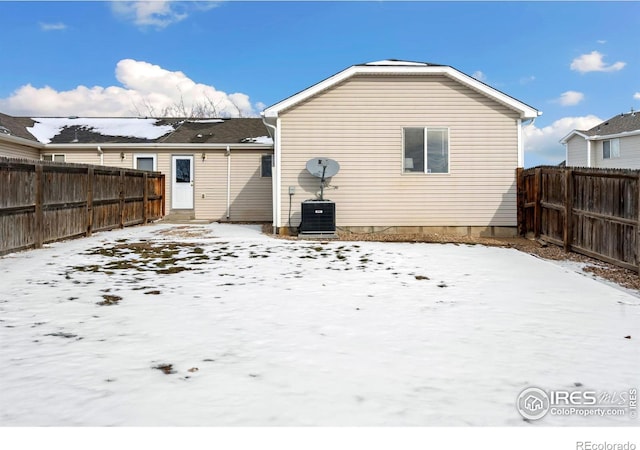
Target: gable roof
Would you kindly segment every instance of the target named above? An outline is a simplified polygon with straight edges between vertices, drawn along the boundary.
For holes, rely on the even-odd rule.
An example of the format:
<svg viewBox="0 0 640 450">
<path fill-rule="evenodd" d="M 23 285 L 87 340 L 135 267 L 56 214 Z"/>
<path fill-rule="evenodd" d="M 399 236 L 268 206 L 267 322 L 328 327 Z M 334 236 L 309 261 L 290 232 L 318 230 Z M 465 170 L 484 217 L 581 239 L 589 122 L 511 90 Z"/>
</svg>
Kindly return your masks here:
<svg viewBox="0 0 640 450">
<path fill-rule="evenodd" d="M 636 131 L 640 131 L 640 113 L 633 112 L 617 115 L 603 122 L 584 132 L 588 137 L 599 136 L 607 136 L 633 132 Z"/>
<path fill-rule="evenodd" d="M 444 75 L 501 103 L 518 112 L 522 119 L 532 119 L 540 116 L 541 112 L 532 107 L 465 74 L 450 66 L 422 62 L 404 61 L 392 59 L 354 65 L 332 76 L 265 109 L 262 114 L 264 118 L 273 118 L 278 117 L 279 113 L 321 92 L 326 90 L 347 79 L 357 75 L 367 74 L 394 75 Z"/>
<path fill-rule="evenodd" d="M 15 117 L 0 113 L 0 125 L 10 130 L 10 134 L 42 144 L 162 144 L 237 144 L 241 143 L 262 144 L 271 144 L 268 130 L 260 118 L 207 119 L 157 118 L 57 117 L 37 118 Z"/>
<path fill-rule="evenodd" d="M 559 141 L 565 145 L 568 140 L 577 135 L 587 140 L 593 140 L 606 139 L 640 134 L 640 112 L 631 111 L 630 113 L 622 113 L 602 122 L 588 130 L 573 130 L 566 136 Z"/>
</svg>

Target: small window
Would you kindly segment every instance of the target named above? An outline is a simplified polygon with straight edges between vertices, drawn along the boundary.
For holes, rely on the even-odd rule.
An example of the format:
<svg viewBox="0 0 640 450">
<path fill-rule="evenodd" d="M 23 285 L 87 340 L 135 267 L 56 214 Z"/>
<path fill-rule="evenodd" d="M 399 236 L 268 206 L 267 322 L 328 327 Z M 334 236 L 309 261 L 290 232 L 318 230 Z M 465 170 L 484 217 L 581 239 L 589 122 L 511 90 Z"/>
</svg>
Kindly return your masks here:
<svg viewBox="0 0 640 450">
<path fill-rule="evenodd" d="M 620 157 L 620 150 L 619 139 L 613 139 L 609 140 L 603 141 L 603 159 L 607 159 L 616 158 Z"/>
<path fill-rule="evenodd" d="M 156 167 L 156 155 L 136 154 L 134 158 L 135 169 L 149 171 L 153 171 L 157 170 Z"/>
<path fill-rule="evenodd" d="M 272 177 L 272 167 L 273 159 L 272 155 L 262 155 L 261 160 L 261 177 Z"/>
<path fill-rule="evenodd" d="M 42 160 L 45 161 L 61 162 L 65 162 L 65 155 L 63 154 L 46 154 L 42 155 Z"/>
<path fill-rule="evenodd" d="M 404 128 L 404 140 L 403 169 L 405 173 L 449 173 L 449 132 L 447 128 Z"/>
</svg>

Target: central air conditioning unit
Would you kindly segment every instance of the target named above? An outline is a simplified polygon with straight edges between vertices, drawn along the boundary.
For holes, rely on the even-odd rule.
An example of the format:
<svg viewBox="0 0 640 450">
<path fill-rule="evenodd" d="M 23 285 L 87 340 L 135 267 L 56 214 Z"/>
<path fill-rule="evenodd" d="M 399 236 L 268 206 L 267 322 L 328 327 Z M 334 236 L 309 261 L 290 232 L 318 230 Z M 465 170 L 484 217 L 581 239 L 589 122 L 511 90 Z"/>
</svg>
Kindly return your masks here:
<svg viewBox="0 0 640 450">
<path fill-rule="evenodd" d="M 318 235 L 324 237 L 338 237 L 335 235 L 336 227 L 336 206 L 334 202 L 328 200 L 324 200 L 325 179 L 333 176 L 337 174 L 340 167 L 338 163 L 332 159 L 321 157 L 315 157 L 306 162 L 306 169 L 311 175 L 320 179 L 320 195 L 318 200 L 308 200 L 301 203 L 301 214 L 302 218 L 299 230 L 299 234 L 304 235 Z"/>
<path fill-rule="evenodd" d="M 302 219 L 299 230 L 299 234 L 335 234 L 336 226 L 335 217 L 336 219 L 336 208 L 334 202 L 326 200 L 309 200 L 301 203 L 301 209 Z"/>
</svg>

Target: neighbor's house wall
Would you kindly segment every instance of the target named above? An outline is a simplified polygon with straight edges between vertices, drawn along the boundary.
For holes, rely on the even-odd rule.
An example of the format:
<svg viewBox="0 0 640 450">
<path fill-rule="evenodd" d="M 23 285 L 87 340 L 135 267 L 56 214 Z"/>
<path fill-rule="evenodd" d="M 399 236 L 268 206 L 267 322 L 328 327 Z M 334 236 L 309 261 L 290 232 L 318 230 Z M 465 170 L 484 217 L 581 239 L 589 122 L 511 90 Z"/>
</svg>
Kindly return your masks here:
<svg viewBox="0 0 640 450">
<path fill-rule="evenodd" d="M 0 156 L 11 158 L 30 159 L 40 159 L 40 152 L 38 148 L 29 145 L 25 145 L 17 142 L 11 142 L 7 140 L 1 139 L 0 142 Z"/>
<path fill-rule="evenodd" d="M 194 210 L 196 219 L 227 220 L 227 162 L 226 149 L 205 150 L 141 149 L 111 149 L 103 147 L 104 166 L 134 168 L 134 156 L 143 154 L 156 155 L 157 170 L 165 175 L 165 205 L 167 213 L 171 212 L 172 162 L 172 155 L 193 156 L 194 162 Z M 261 155 L 274 153 L 271 149 L 232 148 L 230 154 L 231 161 L 230 206 L 230 214 L 229 221 L 266 222 L 272 221 L 272 178 L 261 178 Z M 100 156 L 95 149 L 85 149 L 58 148 L 42 153 L 64 153 L 66 162 L 100 164 Z M 206 158 L 201 159 L 204 151 Z M 124 160 L 120 157 L 124 152 Z"/>
<path fill-rule="evenodd" d="M 596 141 L 592 143 L 594 162 L 594 167 L 605 168 L 621 168 L 640 169 L 640 135 L 631 136 L 619 138 L 620 146 L 620 157 L 617 158 L 603 159 L 603 145 L 602 141 Z"/>
<path fill-rule="evenodd" d="M 566 166 L 588 167 L 588 141 L 580 136 L 575 135 L 566 142 L 566 149 L 567 153 L 566 158 Z"/>
<path fill-rule="evenodd" d="M 444 76 L 404 76 L 356 76 L 281 113 L 281 221 L 277 226 L 287 227 L 289 202 L 288 187 L 294 185 L 291 226 L 296 227 L 300 224 L 300 202 L 315 197 L 320 182 L 305 171 L 305 163 L 312 157 L 330 157 L 340 162 L 340 172 L 330 181 L 332 188 L 325 189 L 325 198 L 336 202 L 337 226 L 517 226 L 516 195 L 516 169 L 518 165 L 518 114 L 505 106 Z M 403 127 L 449 127 L 450 174 L 403 174 Z"/>
</svg>

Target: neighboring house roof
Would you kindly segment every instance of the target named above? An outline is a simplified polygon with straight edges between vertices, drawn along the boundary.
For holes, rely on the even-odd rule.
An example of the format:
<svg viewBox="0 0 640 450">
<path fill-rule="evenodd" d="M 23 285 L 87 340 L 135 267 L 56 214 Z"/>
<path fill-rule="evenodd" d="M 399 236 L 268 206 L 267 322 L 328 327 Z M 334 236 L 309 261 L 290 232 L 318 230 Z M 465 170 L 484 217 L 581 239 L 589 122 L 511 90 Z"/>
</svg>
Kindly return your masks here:
<svg viewBox="0 0 640 450">
<path fill-rule="evenodd" d="M 264 118 L 273 118 L 278 117 L 279 113 L 322 92 L 351 77 L 361 75 L 444 75 L 501 103 L 518 112 L 522 119 L 534 119 L 542 113 L 534 108 L 472 77 L 465 74 L 450 66 L 441 65 L 423 62 L 403 61 L 390 59 L 355 65 L 348 68 L 265 109 L 262 114 Z"/>
<path fill-rule="evenodd" d="M 561 143 L 565 144 L 570 139 L 575 136 L 579 136 L 587 140 L 593 140 L 606 139 L 640 134 L 640 112 L 630 112 L 617 115 L 609 119 L 604 121 L 588 130 L 572 130 L 568 135 L 561 139 Z"/>
<path fill-rule="evenodd" d="M 16 117 L 0 114 L 0 124 L 8 129 L 12 135 L 44 144 L 162 144 L 228 144 L 249 143 L 268 144 L 272 143 L 267 129 L 260 118 L 206 119 L 165 118 L 117 118 L 57 117 L 36 118 Z"/>
<path fill-rule="evenodd" d="M 607 136 L 640 131 L 640 114 L 633 111 L 629 113 L 617 115 L 607 120 L 584 132 L 588 137 L 601 136 Z"/>
</svg>

